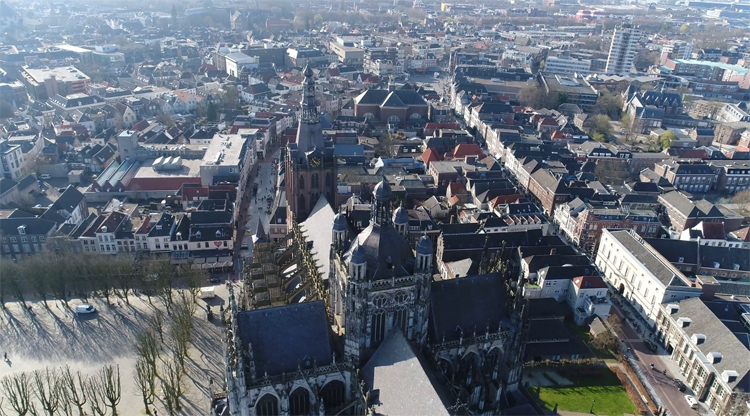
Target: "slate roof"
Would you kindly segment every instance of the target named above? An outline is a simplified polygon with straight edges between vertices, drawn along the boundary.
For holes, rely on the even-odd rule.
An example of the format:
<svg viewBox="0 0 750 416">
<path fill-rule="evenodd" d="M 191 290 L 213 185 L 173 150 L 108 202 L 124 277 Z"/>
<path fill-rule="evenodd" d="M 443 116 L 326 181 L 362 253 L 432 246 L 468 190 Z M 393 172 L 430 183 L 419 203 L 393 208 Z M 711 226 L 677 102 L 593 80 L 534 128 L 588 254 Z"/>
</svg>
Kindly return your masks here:
<svg viewBox="0 0 750 416">
<path fill-rule="evenodd" d="M 728 383 L 729 386 L 742 392 L 750 392 L 750 356 L 750 352 L 700 298 L 683 299 L 678 302 L 679 310 L 672 314 L 671 318 L 675 320 L 683 317 L 691 319 L 690 325 L 681 329 L 690 337 L 695 334 L 705 334 L 705 340 L 696 347 L 705 355 L 711 352 L 717 352 L 722 354 L 722 359 L 717 363 L 711 364 L 717 371 L 719 377 L 724 370 L 736 371 L 739 376 L 735 382 Z"/>
<path fill-rule="evenodd" d="M 26 227 L 25 231 L 26 235 L 48 235 L 52 230 L 56 229 L 56 223 L 52 221 L 31 217 L 20 217 L 12 218 L 0 218 L 0 233 L 4 236 L 19 236 L 18 226 L 24 226 Z"/>
<path fill-rule="evenodd" d="M 666 259 L 672 263 L 679 263 L 698 264 L 698 245 L 697 241 L 689 241 L 655 238 L 645 238 L 644 240 L 650 245 Z M 678 260 L 682 258 L 682 263 Z"/>
<path fill-rule="evenodd" d="M 307 237 L 307 242 L 312 244 L 311 250 L 313 257 L 316 261 L 321 276 L 324 280 L 328 279 L 330 260 L 330 250 L 333 239 L 331 230 L 333 224 L 333 220 L 336 214 L 331 207 L 325 196 L 321 195 L 307 219 L 299 225 Z"/>
<path fill-rule="evenodd" d="M 376 393 L 369 396 L 377 402 L 373 403 L 376 415 L 432 415 L 437 416 L 450 414 L 445 408 L 450 404 L 443 401 L 437 390 L 440 386 L 439 381 L 424 370 L 425 359 L 421 361 L 398 328 L 390 331 L 380 346 L 363 368 L 361 374 L 368 390 Z"/>
<path fill-rule="evenodd" d="M 393 91 L 388 95 L 381 105 L 382 107 L 399 108 L 403 108 L 408 106 L 399 98 L 397 94 Z"/>
<path fill-rule="evenodd" d="M 72 214 L 75 209 L 86 197 L 73 186 L 69 186 L 59 197 L 40 217 L 41 218 L 46 219 L 60 223 L 68 219 L 59 213 L 61 211 L 66 211 L 71 214 Z"/>
<path fill-rule="evenodd" d="M 714 263 L 719 263 L 719 268 L 729 270 L 733 270 L 735 265 L 739 265 L 739 270 L 746 272 L 750 271 L 750 249 L 739 247 L 725 247 L 702 245 L 700 248 L 700 263 L 702 267 L 709 268 L 716 268 Z"/>
<path fill-rule="evenodd" d="M 433 342 L 449 342 L 458 340 L 462 329 L 465 336 L 471 336 L 472 332 L 484 333 L 489 325 L 490 332 L 496 332 L 501 324 L 507 328 L 511 324 L 507 321 L 506 306 L 507 299 L 501 277 L 495 273 L 432 282 L 431 287 L 430 312 L 430 336 Z"/>
<path fill-rule="evenodd" d="M 412 105 L 427 106 L 427 102 L 414 90 L 393 90 L 395 91 L 372 89 L 368 89 L 354 99 L 355 103 L 358 105 L 372 105 L 385 106 L 387 100 L 392 97 L 397 97 L 401 107 L 405 105 Z"/>
<path fill-rule="evenodd" d="M 561 341 L 570 339 L 571 335 L 562 321 L 556 318 L 530 319 L 527 337 L 528 343 L 540 342 Z"/>
<path fill-rule="evenodd" d="M 552 298 L 533 298 L 528 300 L 528 315 L 529 319 L 552 318 L 550 317 L 559 318 L 563 318 L 568 314 L 569 308 L 565 302 L 560 302 Z"/>
<path fill-rule="evenodd" d="M 5 178 L 0 178 L 0 194 L 3 194 L 17 185 L 17 182 L 13 180 Z"/>
<path fill-rule="evenodd" d="M 295 372 L 300 368 L 305 369 L 312 368 L 314 364 L 322 366 L 331 364 L 333 351 L 330 343 L 328 322 L 323 300 L 257 310 L 241 312 L 237 314 L 239 335 L 244 348 L 251 344 L 257 374 L 261 377 L 266 373 L 270 376 Z"/>
<path fill-rule="evenodd" d="M 658 196 L 661 202 L 668 204 L 675 208 L 679 212 L 689 218 L 692 217 L 723 217 L 723 215 L 714 205 L 707 201 L 703 200 L 696 201 L 695 203 L 687 198 L 682 193 L 675 191 Z"/>
<path fill-rule="evenodd" d="M 612 236 L 653 274 L 664 286 L 677 285 L 683 286 L 684 284 L 676 274 L 652 252 L 631 235 L 630 231 L 610 231 L 606 230 L 605 232 L 609 232 Z"/>
</svg>

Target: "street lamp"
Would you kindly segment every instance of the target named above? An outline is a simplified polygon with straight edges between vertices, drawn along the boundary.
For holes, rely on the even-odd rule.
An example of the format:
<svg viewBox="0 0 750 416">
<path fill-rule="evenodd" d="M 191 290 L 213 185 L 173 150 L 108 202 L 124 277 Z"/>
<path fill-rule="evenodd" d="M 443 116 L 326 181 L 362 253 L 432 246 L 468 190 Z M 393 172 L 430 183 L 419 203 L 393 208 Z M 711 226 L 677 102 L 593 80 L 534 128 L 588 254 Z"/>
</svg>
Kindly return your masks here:
<svg viewBox="0 0 750 416">
<path fill-rule="evenodd" d="M 590 413 L 594 414 L 593 413 L 593 408 L 596 401 L 594 398 L 592 401 L 592 404 L 590 409 Z"/>
</svg>

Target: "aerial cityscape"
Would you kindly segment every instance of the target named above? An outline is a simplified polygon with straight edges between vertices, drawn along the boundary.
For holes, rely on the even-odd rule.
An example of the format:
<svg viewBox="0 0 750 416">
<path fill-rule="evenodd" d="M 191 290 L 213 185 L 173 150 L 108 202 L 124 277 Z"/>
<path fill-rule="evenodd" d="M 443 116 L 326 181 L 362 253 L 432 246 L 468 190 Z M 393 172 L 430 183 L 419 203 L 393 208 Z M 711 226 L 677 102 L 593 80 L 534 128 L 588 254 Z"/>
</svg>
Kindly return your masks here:
<svg viewBox="0 0 750 416">
<path fill-rule="evenodd" d="M 440 2 L 423 0 L 203 1 L 78 1 L 0 0 L 0 379 L 0 416 L 198 415 L 203 416 L 667 415 L 750 416 L 750 0 L 519 0 Z"/>
</svg>

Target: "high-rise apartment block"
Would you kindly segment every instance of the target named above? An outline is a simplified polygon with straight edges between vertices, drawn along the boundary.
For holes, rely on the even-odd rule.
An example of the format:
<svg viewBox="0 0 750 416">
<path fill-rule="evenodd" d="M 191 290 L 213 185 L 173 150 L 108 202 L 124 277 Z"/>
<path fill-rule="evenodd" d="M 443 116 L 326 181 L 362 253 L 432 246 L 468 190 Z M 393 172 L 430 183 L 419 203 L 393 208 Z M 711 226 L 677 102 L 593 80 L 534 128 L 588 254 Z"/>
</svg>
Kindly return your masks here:
<svg viewBox="0 0 750 416">
<path fill-rule="evenodd" d="M 608 56 L 606 68 L 606 74 L 611 75 L 625 75 L 630 74 L 637 50 L 637 43 L 641 34 L 640 30 L 630 24 L 623 24 L 622 26 L 615 28 Z"/>
</svg>

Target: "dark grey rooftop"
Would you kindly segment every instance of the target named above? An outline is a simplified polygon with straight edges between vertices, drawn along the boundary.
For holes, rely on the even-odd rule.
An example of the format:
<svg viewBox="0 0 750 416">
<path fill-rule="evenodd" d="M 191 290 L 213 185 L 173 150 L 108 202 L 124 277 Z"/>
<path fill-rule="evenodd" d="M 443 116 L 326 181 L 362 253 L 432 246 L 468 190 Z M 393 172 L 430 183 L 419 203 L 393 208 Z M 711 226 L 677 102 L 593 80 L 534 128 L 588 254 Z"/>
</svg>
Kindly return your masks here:
<svg viewBox="0 0 750 416">
<path fill-rule="evenodd" d="M 279 307 L 240 312 L 237 316 L 240 337 L 245 348 L 250 344 L 252 345 L 254 363 L 258 376 L 262 377 L 266 373 L 270 376 L 295 372 L 300 368 L 305 369 L 312 368 L 314 364 L 321 366 L 331 364 L 333 351 L 330 344 L 328 321 L 323 300 Z"/>
<path fill-rule="evenodd" d="M 429 415 L 434 416 L 451 414 L 445 409 L 449 403 L 445 403 L 441 397 L 448 396 L 439 394 L 439 381 L 432 377 L 425 371 L 422 363 L 399 329 L 392 329 L 383 342 L 362 370 L 361 374 L 368 391 L 377 393 L 369 395 L 375 400 L 374 407 L 377 415 Z"/>
<path fill-rule="evenodd" d="M 628 231 L 609 231 L 614 238 L 639 261 L 664 285 L 668 287 L 675 284 L 682 285 L 680 278 L 670 266 L 657 257 L 655 249 L 651 250 L 637 239 Z"/>
<path fill-rule="evenodd" d="M 490 333 L 496 333 L 502 321 L 507 328 L 506 297 L 500 274 L 492 273 L 491 274 L 462 277 L 454 279 L 433 282 L 431 287 L 430 316 L 430 337 L 433 342 L 448 342 L 458 340 L 462 330 L 466 338 L 473 333 L 483 334 L 489 325 Z"/>
</svg>

